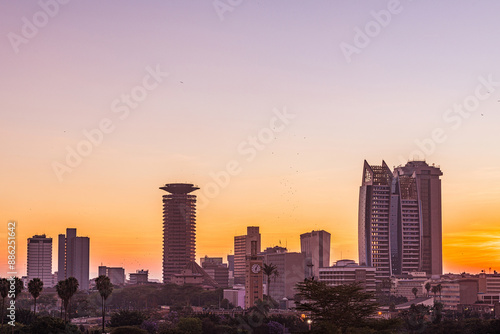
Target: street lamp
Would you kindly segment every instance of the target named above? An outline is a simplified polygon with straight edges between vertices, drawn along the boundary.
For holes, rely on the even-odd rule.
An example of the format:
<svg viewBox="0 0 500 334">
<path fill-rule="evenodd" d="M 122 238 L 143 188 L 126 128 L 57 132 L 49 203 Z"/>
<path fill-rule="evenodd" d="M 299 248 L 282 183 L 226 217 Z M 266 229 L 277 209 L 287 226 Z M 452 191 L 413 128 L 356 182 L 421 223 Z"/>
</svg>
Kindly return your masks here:
<svg viewBox="0 0 500 334">
<path fill-rule="evenodd" d="M 313 321 L 311 320 L 313 319 L 308 319 L 307 322 L 309 327 L 309 331 L 311 331 L 311 325 Z"/>
</svg>

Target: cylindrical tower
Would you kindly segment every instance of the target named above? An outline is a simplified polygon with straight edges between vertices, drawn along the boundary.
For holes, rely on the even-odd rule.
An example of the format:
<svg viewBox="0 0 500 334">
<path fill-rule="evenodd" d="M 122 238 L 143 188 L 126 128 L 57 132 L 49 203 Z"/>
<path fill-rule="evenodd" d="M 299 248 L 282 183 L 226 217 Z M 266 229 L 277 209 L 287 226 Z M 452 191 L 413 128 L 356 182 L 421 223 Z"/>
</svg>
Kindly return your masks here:
<svg viewBox="0 0 500 334">
<path fill-rule="evenodd" d="M 196 237 L 196 196 L 188 194 L 199 189 L 192 184 L 172 183 L 159 188 L 168 192 L 169 194 L 163 195 L 163 282 L 166 283 L 170 282 L 173 275 L 179 273 L 185 266 L 189 262 L 195 260 Z"/>
</svg>

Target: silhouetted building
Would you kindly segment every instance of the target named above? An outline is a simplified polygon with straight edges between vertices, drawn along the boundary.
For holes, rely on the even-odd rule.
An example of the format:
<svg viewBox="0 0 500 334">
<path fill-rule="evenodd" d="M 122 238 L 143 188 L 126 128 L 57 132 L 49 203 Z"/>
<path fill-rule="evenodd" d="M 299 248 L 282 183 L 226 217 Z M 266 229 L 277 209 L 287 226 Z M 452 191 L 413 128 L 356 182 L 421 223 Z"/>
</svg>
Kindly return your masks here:
<svg viewBox="0 0 500 334">
<path fill-rule="evenodd" d="M 27 279 L 29 281 L 35 278 L 39 278 L 43 283 L 45 287 L 53 287 L 52 260 L 52 238 L 47 238 L 45 234 L 41 235 L 35 235 L 31 238 L 27 238 Z"/>
<path fill-rule="evenodd" d="M 274 300 L 279 302 L 284 298 L 292 299 L 297 292 L 295 289 L 296 284 L 303 281 L 306 278 L 304 269 L 305 265 L 305 253 L 291 252 L 287 252 L 286 248 L 276 246 L 278 247 L 268 248 L 260 255 L 264 255 L 264 263 L 268 265 L 275 265 L 277 273 L 270 276 L 270 285 L 268 285 L 269 281 L 265 273 L 264 274 L 264 282 L 265 282 L 270 295 Z M 267 290 L 263 292 L 267 294 Z"/>
<path fill-rule="evenodd" d="M 163 196 L 163 283 L 170 282 L 173 275 L 180 273 L 183 268 L 191 261 L 195 261 L 196 235 L 196 196 L 188 194 L 199 189 L 192 184 L 171 183 L 159 188 L 171 193 Z"/>
<path fill-rule="evenodd" d="M 219 287 L 225 288 L 229 286 L 229 272 L 227 264 L 222 263 L 222 258 L 210 258 L 206 256 L 205 258 L 201 258 L 200 260 L 202 268 L 210 277 L 216 281 Z"/>
<path fill-rule="evenodd" d="M 199 286 L 206 290 L 213 290 L 219 287 L 218 283 L 202 268 L 195 262 L 191 261 L 182 269 L 180 273 L 173 275 L 171 282 L 178 285 L 183 285 L 187 284 Z"/>
<path fill-rule="evenodd" d="M 261 245 L 261 237 L 258 226 L 248 226 L 247 229 L 247 234 L 240 236 L 235 236 L 234 239 L 234 284 L 245 284 L 246 266 L 246 256 L 251 254 L 251 247 L 252 241 L 256 241 L 256 254 L 260 253 Z"/>
<path fill-rule="evenodd" d="M 321 268 L 319 272 L 319 281 L 324 282 L 330 286 L 336 286 L 346 284 L 359 283 L 366 292 L 376 292 L 375 268 L 359 265 L 352 260 L 338 260 L 335 265 L 327 268 Z"/>
<path fill-rule="evenodd" d="M 147 270 L 136 270 L 136 273 L 130 273 L 129 276 L 129 283 L 132 284 L 143 284 L 148 283 L 148 277 L 149 271 Z"/>
<path fill-rule="evenodd" d="M 227 258 L 228 268 L 230 272 L 234 272 L 234 255 L 227 255 Z"/>
<path fill-rule="evenodd" d="M 438 167 L 430 166 L 424 161 L 410 161 L 403 167 L 397 167 L 393 174 L 383 160 L 381 166 L 370 165 L 364 160 L 362 184 L 360 188 L 359 208 L 358 241 L 360 264 L 376 267 L 378 280 L 388 279 L 392 275 L 399 275 L 411 272 L 425 272 L 431 275 L 440 275 L 442 271 L 442 233 L 441 210 L 441 184 L 440 177 L 442 173 Z"/>
<path fill-rule="evenodd" d="M 200 264 L 203 268 L 203 264 L 205 263 L 216 264 L 223 264 L 223 258 L 221 257 L 210 257 L 206 256 L 202 258 L 200 258 Z"/>
<path fill-rule="evenodd" d="M 323 230 L 306 233 L 300 235 L 301 248 L 301 252 L 305 254 L 306 267 L 304 268 L 306 277 L 319 277 L 319 269 L 330 266 L 330 246 L 331 234 Z"/>
<path fill-rule="evenodd" d="M 115 267 L 99 266 L 98 269 L 98 276 L 104 275 L 105 276 L 109 277 L 110 280 L 113 285 L 124 285 L 125 283 L 125 269 L 121 267 Z"/>
<path fill-rule="evenodd" d="M 77 237 L 76 228 L 67 228 L 66 235 L 62 234 L 59 235 L 58 256 L 58 281 L 64 280 L 70 277 L 75 277 L 79 283 L 79 289 L 84 290 L 89 290 L 89 246 L 90 242 L 88 237 Z"/>
<path fill-rule="evenodd" d="M 249 308 L 253 306 L 258 299 L 263 300 L 263 273 L 262 269 L 263 265 L 263 255 L 257 255 L 258 249 L 257 244 L 259 243 L 255 240 L 250 241 L 250 255 L 246 255 L 245 280 L 245 308 Z M 260 240 L 260 234 L 259 236 L 259 242 Z"/>
<path fill-rule="evenodd" d="M 441 193 L 441 182 L 440 178 L 443 174 L 438 166 L 429 166 L 425 161 L 410 161 L 404 166 L 395 168 L 394 175 L 396 183 L 396 193 L 399 197 L 399 204 L 400 212 L 398 216 L 400 220 L 398 238 L 401 244 L 399 266 L 402 272 L 423 271 L 432 275 L 442 275 L 442 216 Z"/>
</svg>

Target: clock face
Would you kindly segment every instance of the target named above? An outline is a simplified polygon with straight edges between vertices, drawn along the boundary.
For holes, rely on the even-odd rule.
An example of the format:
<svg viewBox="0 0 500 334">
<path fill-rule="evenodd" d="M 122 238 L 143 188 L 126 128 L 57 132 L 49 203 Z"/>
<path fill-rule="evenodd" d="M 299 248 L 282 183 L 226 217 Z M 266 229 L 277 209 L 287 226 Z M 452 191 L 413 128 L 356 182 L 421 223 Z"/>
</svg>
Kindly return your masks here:
<svg viewBox="0 0 500 334">
<path fill-rule="evenodd" d="M 251 269 L 253 273 L 259 273 L 261 269 L 260 265 L 258 264 L 254 264 Z"/>
</svg>

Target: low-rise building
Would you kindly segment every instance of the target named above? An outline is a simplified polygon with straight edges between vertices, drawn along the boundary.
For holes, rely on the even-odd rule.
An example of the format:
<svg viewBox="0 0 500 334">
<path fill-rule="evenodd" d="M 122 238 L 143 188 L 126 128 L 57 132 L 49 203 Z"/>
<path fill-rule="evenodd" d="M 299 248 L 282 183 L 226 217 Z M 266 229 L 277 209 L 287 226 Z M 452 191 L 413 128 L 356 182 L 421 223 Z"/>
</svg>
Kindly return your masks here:
<svg viewBox="0 0 500 334">
<path fill-rule="evenodd" d="M 376 283 L 375 279 L 376 269 L 373 267 L 359 265 L 352 260 L 338 260 L 334 266 L 325 268 L 320 268 L 319 273 L 319 281 L 325 282 L 327 285 L 334 286 L 345 284 L 360 283 L 366 292 L 375 292 L 376 288 Z"/>
<path fill-rule="evenodd" d="M 425 272 L 415 272 L 405 275 L 401 275 L 395 276 L 391 278 L 391 294 L 395 296 L 400 296 L 405 297 L 409 300 L 415 299 L 415 298 L 427 296 L 427 292 L 425 288 L 426 283 L 431 281 L 427 277 Z M 412 289 L 417 288 L 417 296 L 415 296 Z"/>
<path fill-rule="evenodd" d="M 478 280 L 473 278 L 469 279 L 465 278 L 467 279 L 463 279 L 448 281 L 442 281 L 439 283 L 433 283 L 432 285 L 434 286 L 441 283 L 441 291 L 437 293 L 437 300 L 443 304 L 443 310 L 457 310 L 459 304 L 474 304 L 478 299 Z"/>
<path fill-rule="evenodd" d="M 129 274 L 130 278 L 129 283 L 132 284 L 141 284 L 148 283 L 148 275 L 149 271 L 147 270 L 137 270 L 136 273 L 131 273 Z"/>
<path fill-rule="evenodd" d="M 109 277 L 110 280 L 113 285 L 124 285 L 125 283 L 125 269 L 121 267 L 115 267 L 99 266 L 98 269 L 98 276 L 104 275 L 105 276 Z"/>
</svg>

